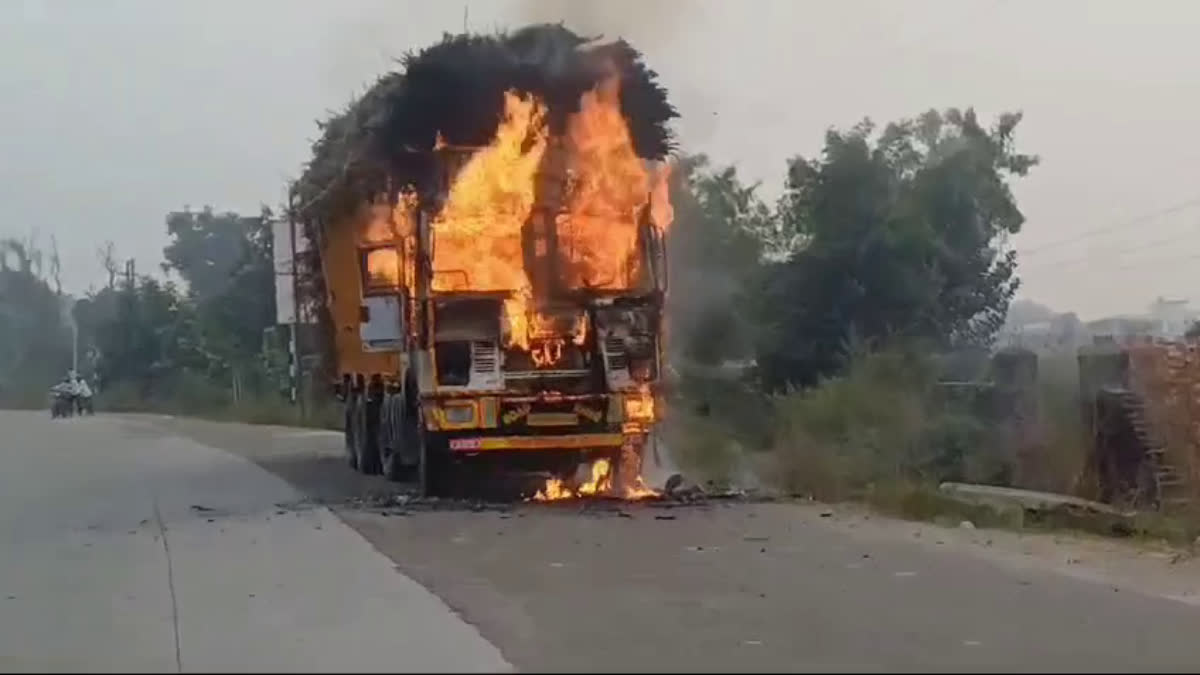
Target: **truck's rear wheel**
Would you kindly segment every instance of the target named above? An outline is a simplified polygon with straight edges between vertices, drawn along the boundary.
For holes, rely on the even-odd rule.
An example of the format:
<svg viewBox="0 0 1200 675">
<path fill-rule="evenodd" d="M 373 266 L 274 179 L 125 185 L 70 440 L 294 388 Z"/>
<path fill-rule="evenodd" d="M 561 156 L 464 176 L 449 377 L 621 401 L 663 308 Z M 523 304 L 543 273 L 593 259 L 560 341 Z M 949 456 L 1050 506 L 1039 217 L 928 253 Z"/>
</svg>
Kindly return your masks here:
<svg viewBox="0 0 1200 675">
<path fill-rule="evenodd" d="M 432 434 L 425 429 L 422 413 L 418 410 L 414 436 L 418 445 L 420 488 L 423 497 L 443 497 L 450 496 L 453 480 L 454 461 L 449 455 L 448 449 L 438 436 Z"/>
<path fill-rule="evenodd" d="M 358 464 L 357 459 L 356 442 L 354 437 L 357 417 L 356 413 L 357 401 L 357 397 L 350 393 L 346 399 L 344 407 L 344 431 L 345 453 L 347 464 L 353 469 L 357 469 Z"/>
<path fill-rule="evenodd" d="M 379 433 L 380 402 L 363 396 L 356 406 L 355 449 L 358 471 L 368 475 L 380 474 Z"/>
<path fill-rule="evenodd" d="M 395 394 L 386 394 L 381 409 L 379 427 L 379 441 L 378 445 L 382 472 L 386 479 L 394 482 L 404 480 L 405 468 L 401 455 L 401 445 L 404 441 L 403 424 L 404 426 L 403 396 Z"/>
</svg>

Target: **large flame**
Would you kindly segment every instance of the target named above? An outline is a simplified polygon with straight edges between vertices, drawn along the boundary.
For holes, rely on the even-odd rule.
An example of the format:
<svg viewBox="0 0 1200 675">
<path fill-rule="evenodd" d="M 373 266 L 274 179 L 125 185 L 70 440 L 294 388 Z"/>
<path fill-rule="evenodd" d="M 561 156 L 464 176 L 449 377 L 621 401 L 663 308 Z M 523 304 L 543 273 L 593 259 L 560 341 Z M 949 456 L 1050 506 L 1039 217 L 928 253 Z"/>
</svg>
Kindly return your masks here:
<svg viewBox="0 0 1200 675">
<path fill-rule="evenodd" d="M 561 147 L 566 170 L 565 193 L 558 204 L 538 204 L 538 178 L 560 179 L 548 167 L 559 163 L 547 160 L 552 143 L 547 122 L 547 105 L 535 96 L 509 91 L 504 94 L 504 109 L 494 140 L 486 147 L 477 151 L 457 174 L 438 216 L 434 219 L 433 286 L 434 291 L 503 291 L 509 294 L 503 305 L 508 343 L 528 351 L 541 320 L 535 311 L 530 271 L 525 268 L 522 233 L 537 207 L 554 208 L 560 280 L 569 289 L 627 290 L 641 286 L 643 269 L 638 226 L 648 206 L 651 223 L 662 232 L 670 224 L 670 206 L 666 196 L 666 171 L 654 172 L 635 152 L 632 137 L 620 108 L 620 79 L 612 75 L 581 97 L 579 110 L 568 117 Z"/>
<path fill-rule="evenodd" d="M 504 93 L 504 111 L 494 139 L 489 146 L 477 151 L 457 174 L 439 214 L 434 220 L 433 287 L 434 291 L 509 291 L 513 296 L 504 304 L 512 335 L 527 334 L 526 309 L 530 295 L 530 282 L 523 263 L 521 232 L 533 209 L 535 200 L 535 178 L 547 147 L 546 107 L 539 99 L 510 91 Z"/>
<path fill-rule="evenodd" d="M 621 111 L 619 93 L 620 79 L 610 76 L 582 97 L 579 111 L 569 117 L 567 127 L 568 168 L 571 180 L 565 212 L 558 217 L 559 249 L 568 286 L 618 290 L 636 287 L 641 269 L 638 230 L 639 216 L 651 194 L 650 174 L 634 149 L 629 129 Z"/>
</svg>

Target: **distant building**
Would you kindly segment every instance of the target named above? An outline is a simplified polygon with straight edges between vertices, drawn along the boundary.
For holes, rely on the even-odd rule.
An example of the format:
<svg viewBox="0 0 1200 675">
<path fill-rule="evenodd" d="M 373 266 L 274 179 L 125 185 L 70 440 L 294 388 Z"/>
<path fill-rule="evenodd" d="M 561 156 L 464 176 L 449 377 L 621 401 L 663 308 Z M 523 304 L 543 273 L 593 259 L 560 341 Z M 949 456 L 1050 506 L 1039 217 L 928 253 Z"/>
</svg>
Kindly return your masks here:
<svg viewBox="0 0 1200 675">
<path fill-rule="evenodd" d="M 1176 339 L 1181 338 L 1197 319 L 1200 315 L 1190 307 L 1189 301 L 1184 299 L 1170 300 L 1160 297 L 1150 305 L 1148 317 L 1154 324 L 1152 328 L 1155 338 Z"/>
<path fill-rule="evenodd" d="M 1016 325 L 1007 325 L 1001 329 L 997 336 L 997 347 L 1026 349 L 1039 353 L 1044 353 L 1074 349 L 1090 342 L 1090 335 L 1083 324 L 1073 312 L 1054 315 L 1050 320 L 1037 321 Z"/>
<path fill-rule="evenodd" d="M 1188 329 L 1200 318 L 1200 313 L 1192 309 L 1187 300 L 1169 300 L 1159 296 L 1149 307 L 1145 315 L 1111 317 L 1089 322 L 1086 326 L 1095 343 L 1110 343 L 1127 344 L 1133 342 L 1152 340 L 1177 340 L 1183 338 Z"/>
<path fill-rule="evenodd" d="M 1129 316 L 1115 316 L 1092 321 L 1085 324 L 1086 330 L 1091 337 L 1091 342 L 1098 344 L 1107 343 L 1126 344 L 1156 338 L 1156 322 L 1145 317 Z"/>
</svg>

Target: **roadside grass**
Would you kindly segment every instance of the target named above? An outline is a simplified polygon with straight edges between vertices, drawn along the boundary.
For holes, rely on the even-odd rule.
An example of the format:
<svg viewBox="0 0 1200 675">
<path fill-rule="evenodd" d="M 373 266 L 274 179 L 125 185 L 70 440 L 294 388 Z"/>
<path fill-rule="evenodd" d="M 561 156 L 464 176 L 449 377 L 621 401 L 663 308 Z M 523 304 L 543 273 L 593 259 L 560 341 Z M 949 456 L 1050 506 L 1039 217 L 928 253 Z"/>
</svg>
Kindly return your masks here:
<svg viewBox="0 0 1200 675">
<path fill-rule="evenodd" d="M 933 362 L 912 349 L 895 349 L 857 356 L 846 373 L 808 390 L 767 397 L 737 378 L 699 369 L 682 370 L 665 431 L 674 460 L 695 480 L 736 481 L 740 471 L 752 468 L 760 482 L 775 492 L 830 503 L 859 503 L 888 516 L 954 527 L 967 520 L 976 527 L 1035 532 L 1069 531 L 1101 536 L 1165 542 L 1176 547 L 1190 547 L 1200 533 L 1200 513 L 1142 513 L 1126 516 L 1099 513 L 1072 506 L 1033 509 L 1014 504 L 974 501 L 937 489 L 944 480 L 1003 485 L 1094 499 L 1094 477 L 1086 474 L 1088 447 L 1081 414 L 1077 362 L 1071 353 L 1040 358 L 1037 387 L 1039 423 L 1031 436 L 1018 435 L 980 416 L 978 402 L 966 397 L 946 397 Z"/>
<path fill-rule="evenodd" d="M 301 416 L 299 407 L 275 392 L 246 392 L 236 402 L 230 391 L 201 378 L 180 378 L 181 382 L 174 382 L 150 392 L 129 383 L 119 383 L 107 388 L 97 395 L 96 406 L 99 411 L 135 413 L 154 413 L 219 421 L 261 425 L 275 425 L 340 430 L 342 425 L 340 408 L 332 401 L 314 401 L 308 406 L 307 415 Z"/>
<path fill-rule="evenodd" d="M 976 503 L 941 492 L 936 485 L 902 482 L 872 487 L 859 500 L 877 512 L 906 520 L 928 522 L 953 528 L 966 520 L 976 527 L 1026 532 L 1071 532 L 1110 538 L 1130 539 L 1136 541 L 1164 543 L 1174 548 L 1193 549 L 1200 534 L 1200 521 L 1195 514 L 1147 512 L 1125 516 L 1094 512 L 1070 506 L 1041 509 L 1026 508 L 1014 504 Z"/>
</svg>

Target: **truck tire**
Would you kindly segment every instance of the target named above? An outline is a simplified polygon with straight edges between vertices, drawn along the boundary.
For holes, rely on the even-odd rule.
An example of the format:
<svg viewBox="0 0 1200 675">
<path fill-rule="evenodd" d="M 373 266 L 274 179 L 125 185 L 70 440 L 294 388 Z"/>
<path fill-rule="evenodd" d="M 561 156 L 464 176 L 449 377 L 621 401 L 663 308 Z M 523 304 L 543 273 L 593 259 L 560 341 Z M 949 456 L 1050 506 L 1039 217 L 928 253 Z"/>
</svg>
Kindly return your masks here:
<svg viewBox="0 0 1200 675">
<path fill-rule="evenodd" d="M 452 496 L 454 466 L 453 459 L 449 455 L 448 449 L 438 436 L 425 429 L 422 413 L 418 410 L 416 422 L 415 437 L 418 447 L 419 459 L 420 492 L 423 497 L 445 497 Z"/>
<path fill-rule="evenodd" d="M 357 463 L 359 471 L 367 475 L 375 475 L 380 473 L 379 435 L 380 401 L 364 397 L 359 402 L 357 413 L 358 422 L 356 428 L 356 446 Z"/>
<path fill-rule="evenodd" d="M 349 394 L 346 399 L 344 407 L 344 431 L 345 453 L 347 464 L 353 469 L 357 470 L 358 466 L 355 436 L 355 429 L 357 417 L 356 412 L 357 397 L 353 394 Z"/>
<path fill-rule="evenodd" d="M 379 439 L 378 446 L 382 473 L 387 480 L 395 482 L 403 480 L 405 468 L 401 460 L 400 451 L 400 445 L 404 440 L 402 431 L 403 419 L 403 396 L 395 394 L 386 394 L 381 408 L 379 427 Z"/>
</svg>

